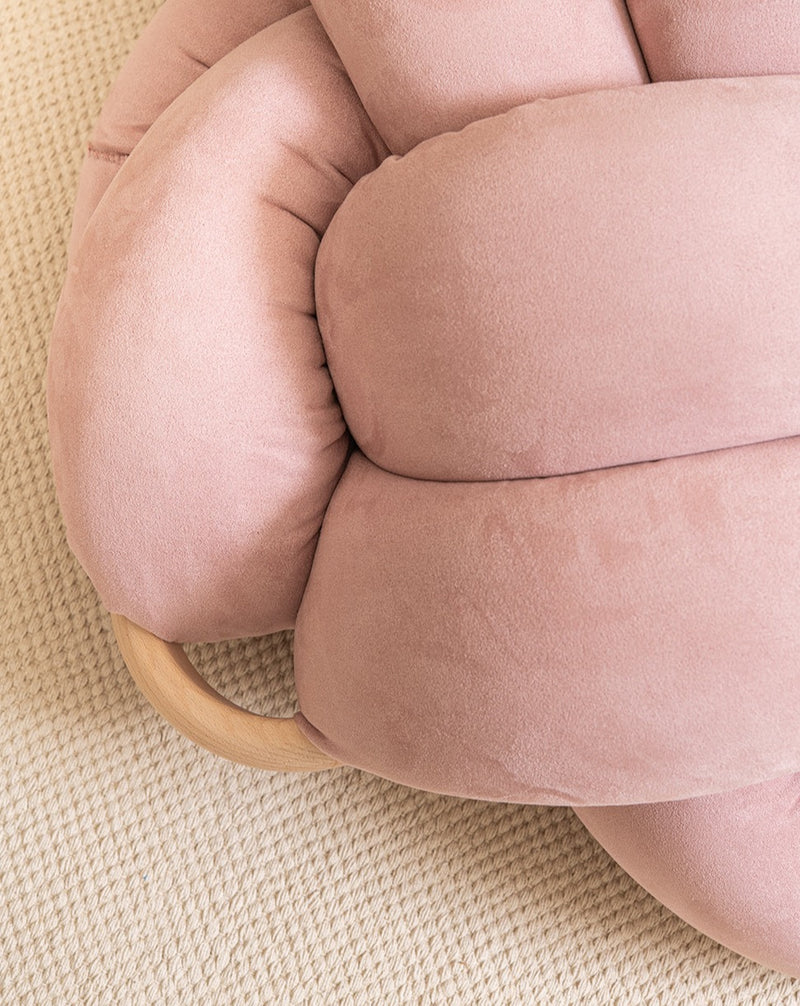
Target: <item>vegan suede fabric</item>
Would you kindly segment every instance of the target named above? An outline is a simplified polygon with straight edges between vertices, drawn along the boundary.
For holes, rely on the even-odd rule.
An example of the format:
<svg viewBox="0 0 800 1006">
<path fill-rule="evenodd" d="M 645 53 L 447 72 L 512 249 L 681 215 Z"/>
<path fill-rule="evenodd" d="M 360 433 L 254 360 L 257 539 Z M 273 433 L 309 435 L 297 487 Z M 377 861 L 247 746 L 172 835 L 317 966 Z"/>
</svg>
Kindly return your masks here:
<svg viewBox="0 0 800 1006">
<path fill-rule="evenodd" d="M 77 197 L 69 269 L 54 328 L 47 385 L 53 467 L 70 543 L 108 606 L 168 639 L 199 640 L 258 634 L 293 625 L 300 726 L 314 743 L 341 760 L 416 787 L 486 799 L 573 804 L 599 841 L 656 897 L 718 940 L 772 966 L 800 975 L 800 842 L 798 838 L 798 434 L 800 15 L 791 1 L 594 0 L 571 15 L 552 2 L 429 4 L 392 1 L 299 4 L 168 0 L 130 58 L 94 130 Z"/>
<path fill-rule="evenodd" d="M 264 634 L 293 624 L 313 555 L 322 515 L 344 464 L 348 438 L 325 363 L 314 314 L 313 265 L 320 236 L 355 179 L 375 168 L 386 152 L 311 10 L 306 8 L 246 41 L 168 107 L 136 148 L 103 197 L 103 212 L 92 216 L 69 274 L 57 315 L 49 367 L 60 379 L 51 386 L 52 451 L 57 483 L 73 549 L 89 570 L 106 604 L 165 637 L 182 640 Z"/>
<path fill-rule="evenodd" d="M 800 244 L 785 237 L 800 232 L 800 80 L 791 76 L 669 83 L 537 101 L 425 142 L 402 159 L 390 158 L 353 190 L 324 236 L 317 264 L 316 303 L 327 359 L 349 429 L 363 452 L 381 468 L 420 479 L 471 480 L 548 476 L 712 450 L 793 435 L 800 430 L 800 370 L 796 367 Z"/>
<path fill-rule="evenodd" d="M 431 3 L 418 0 L 402 3 L 397 0 L 314 0 L 313 7 L 343 60 L 361 100 L 393 153 L 404 154 L 420 141 L 462 127 L 537 98 L 644 83 L 648 78 L 624 3 L 620 0 L 601 0 L 570 6 L 554 0 L 505 0 L 501 18 L 489 3 L 459 0 Z"/>
<path fill-rule="evenodd" d="M 651 79 L 655 81 L 703 78 L 797 74 L 800 63 L 800 9 L 794 0 L 725 0 L 628 0 L 628 8 Z"/>
<path fill-rule="evenodd" d="M 305 0 L 241 0 L 234 11 L 221 14 L 218 0 L 171 0 L 162 6 L 142 34 L 117 78 L 92 131 L 88 156 L 81 172 L 69 248 L 72 258 L 94 209 L 120 166 L 149 128 L 174 99 L 223 56 L 258 32 L 306 5 Z"/>
<path fill-rule="evenodd" d="M 574 804 L 614 804 L 672 799 L 740 786 L 800 769 L 796 740 L 800 727 L 796 686 L 800 639 L 789 629 L 800 604 L 800 546 L 794 528 L 800 470 L 800 438 L 547 479 L 443 483 L 401 478 L 354 454 L 329 506 L 296 628 L 295 671 L 299 702 L 311 739 L 334 757 L 425 789 L 509 801 Z"/>
<path fill-rule="evenodd" d="M 800 975 L 800 856 L 798 839 L 800 798 L 800 775 L 794 774 L 730 792 L 681 801 L 629 806 L 585 807 L 575 810 L 582 822 L 627 872 L 665 905 L 717 941 L 768 966 L 795 976 Z"/>
</svg>

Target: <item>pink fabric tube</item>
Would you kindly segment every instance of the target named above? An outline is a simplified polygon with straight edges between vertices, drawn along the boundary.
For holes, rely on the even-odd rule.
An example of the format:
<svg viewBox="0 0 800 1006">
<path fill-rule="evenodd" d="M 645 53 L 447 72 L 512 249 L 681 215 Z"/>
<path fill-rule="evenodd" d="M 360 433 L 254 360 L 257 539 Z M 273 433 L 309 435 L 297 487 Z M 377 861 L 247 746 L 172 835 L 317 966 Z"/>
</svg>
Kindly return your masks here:
<svg viewBox="0 0 800 1006">
<path fill-rule="evenodd" d="M 552 475 L 687 454 L 794 435 L 800 428 L 800 372 L 796 366 L 800 273 L 800 131 L 796 128 L 800 78 L 770 77 L 661 84 L 538 101 L 428 141 L 401 159 L 391 159 L 355 187 L 322 241 L 316 272 L 317 310 L 329 365 L 349 428 L 362 451 L 380 467 L 416 478 L 474 480 Z"/>
<path fill-rule="evenodd" d="M 106 605 L 169 639 L 215 639 L 274 631 L 292 625 L 311 563 L 322 515 L 344 464 L 348 438 L 327 370 L 314 314 L 313 266 L 320 235 L 356 178 L 375 167 L 386 153 L 311 9 L 287 17 L 239 46 L 174 101 L 139 143 L 109 188 L 78 246 L 57 314 L 50 353 L 49 411 L 54 470 L 72 547 L 90 574 Z"/>
<path fill-rule="evenodd" d="M 313 742 L 338 759 L 419 788 L 497 800 L 581 805 L 673 800 L 747 784 L 799 769 L 800 700 L 796 686 L 800 647 L 795 614 L 800 604 L 800 538 L 795 534 L 800 476 L 800 437 L 761 445 L 554 478 L 478 483 L 437 483 L 397 477 L 354 454 L 330 504 L 297 624 L 294 663 L 299 701 Z"/>
<path fill-rule="evenodd" d="M 425 138 L 461 128 L 478 119 L 497 114 L 534 98 L 645 83 L 648 78 L 623 0 L 586 0 L 572 9 L 557 0 L 504 0 L 501 17 L 492 3 L 459 0 L 431 3 L 385 0 L 314 0 L 314 7 L 340 55 L 364 105 L 393 153 L 405 153 Z"/>
<path fill-rule="evenodd" d="M 218 0 L 166 0 L 140 38 L 112 88 L 90 137 L 88 155 L 82 169 L 76 200 L 70 246 L 72 258 L 90 216 L 119 167 L 161 112 L 213 64 L 254 34 L 306 5 L 305 0 L 240 0 L 234 13 Z"/>
</svg>

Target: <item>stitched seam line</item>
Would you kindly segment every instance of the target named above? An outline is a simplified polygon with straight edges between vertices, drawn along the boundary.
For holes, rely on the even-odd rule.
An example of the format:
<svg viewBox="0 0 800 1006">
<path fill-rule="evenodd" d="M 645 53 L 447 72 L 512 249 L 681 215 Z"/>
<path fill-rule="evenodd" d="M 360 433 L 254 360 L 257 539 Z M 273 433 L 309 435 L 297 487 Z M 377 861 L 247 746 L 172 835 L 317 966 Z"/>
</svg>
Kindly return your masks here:
<svg viewBox="0 0 800 1006">
<path fill-rule="evenodd" d="M 113 163 L 120 164 L 127 160 L 128 155 L 120 152 L 108 151 L 104 151 L 90 144 L 86 147 L 88 156 Z"/>
</svg>

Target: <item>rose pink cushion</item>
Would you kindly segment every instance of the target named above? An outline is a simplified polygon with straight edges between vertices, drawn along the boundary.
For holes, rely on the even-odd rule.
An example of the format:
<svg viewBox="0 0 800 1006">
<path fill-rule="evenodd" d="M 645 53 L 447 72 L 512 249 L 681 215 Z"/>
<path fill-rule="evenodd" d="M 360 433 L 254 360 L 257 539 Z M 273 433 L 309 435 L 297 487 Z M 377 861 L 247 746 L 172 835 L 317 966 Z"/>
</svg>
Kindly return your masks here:
<svg viewBox="0 0 800 1006">
<path fill-rule="evenodd" d="M 294 625 L 300 727 L 334 758 L 410 785 L 476 798 L 570 804 L 627 869 L 674 910 L 730 946 L 791 973 L 800 973 L 800 837 L 791 799 L 800 777 L 800 521 L 800 9 L 788 1 L 594 0 L 572 13 L 551 0 L 426 4 L 384 0 L 234 2 L 168 0 L 132 54 L 94 130 L 77 197 L 68 273 L 54 326 L 47 399 L 55 477 L 70 542 L 107 606 L 165 638 L 184 641 L 261 634 Z"/>
</svg>

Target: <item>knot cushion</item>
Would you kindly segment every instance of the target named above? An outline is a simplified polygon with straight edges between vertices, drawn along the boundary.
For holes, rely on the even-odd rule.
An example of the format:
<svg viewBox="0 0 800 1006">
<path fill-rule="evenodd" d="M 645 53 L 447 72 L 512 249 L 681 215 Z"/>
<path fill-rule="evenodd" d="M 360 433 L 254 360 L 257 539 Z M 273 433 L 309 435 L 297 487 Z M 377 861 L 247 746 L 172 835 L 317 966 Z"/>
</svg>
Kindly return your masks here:
<svg viewBox="0 0 800 1006">
<path fill-rule="evenodd" d="M 774 967 L 800 974 L 800 172 L 800 8 L 791 0 L 594 0 L 571 8 L 551 0 L 410 3 L 405 0 L 167 0 L 129 58 L 93 133 L 77 196 L 69 268 L 53 331 L 47 386 L 53 468 L 70 544 L 108 608 L 168 641 L 217 640 L 294 628 L 299 730 L 331 758 L 418 788 L 488 800 L 571 805 L 620 864 L 664 902 L 719 941 Z"/>
</svg>

